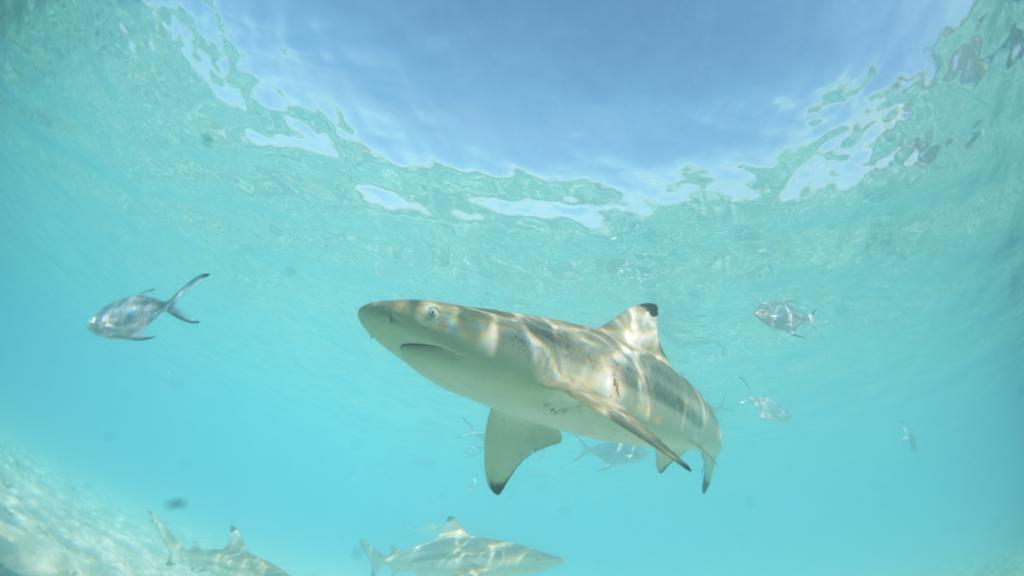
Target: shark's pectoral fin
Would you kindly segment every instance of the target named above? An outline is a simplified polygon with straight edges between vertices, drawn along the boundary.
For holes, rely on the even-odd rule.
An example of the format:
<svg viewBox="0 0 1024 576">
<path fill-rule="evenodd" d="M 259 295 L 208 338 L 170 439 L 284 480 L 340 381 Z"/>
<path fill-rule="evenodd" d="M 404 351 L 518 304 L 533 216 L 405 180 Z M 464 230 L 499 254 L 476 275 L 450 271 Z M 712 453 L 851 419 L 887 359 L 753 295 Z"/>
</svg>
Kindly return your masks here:
<svg viewBox="0 0 1024 576">
<path fill-rule="evenodd" d="M 557 430 L 527 421 L 505 413 L 492 409 L 488 418 L 485 441 L 485 470 L 488 483 L 493 493 L 500 494 L 511 476 L 524 459 L 534 452 L 561 442 L 561 433 Z"/>
<path fill-rule="evenodd" d="M 150 340 L 155 338 L 155 336 L 133 336 L 126 338 L 130 340 L 141 341 L 143 341 Z"/>
<path fill-rule="evenodd" d="M 620 426 L 632 433 L 657 450 L 659 459 L 663 456 L 678 464 L 688 471 L 692 470 L 690 466 L 684 461 L 662 440 L 645 426 L 642 422 L 615 403 L 606 399 L 580 389 L 569 389 L 564 390 L 582 403 L 600 414 L 607 417 Z"/>
</svg>

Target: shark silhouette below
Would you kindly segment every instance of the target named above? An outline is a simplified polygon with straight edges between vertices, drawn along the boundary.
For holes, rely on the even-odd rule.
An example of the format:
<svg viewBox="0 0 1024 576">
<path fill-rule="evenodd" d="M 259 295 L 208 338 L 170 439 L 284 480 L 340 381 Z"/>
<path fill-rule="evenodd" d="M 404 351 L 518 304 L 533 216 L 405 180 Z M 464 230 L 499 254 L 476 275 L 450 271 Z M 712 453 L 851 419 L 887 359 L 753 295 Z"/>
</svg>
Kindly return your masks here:
<svg viewBox="0 0 1024 576">
<path fill-rule="evenodd" d="M 287 572 L 265 560 L 248 552 L 239 531 L 234 527 L 230 527 L 228 544 L 222 549 L 202 549 L 196 546 L 189 549 L 183 547 L 154 513 L 150 512 L 150 516 L 169 553 L 168 565 L 185 564 L 191 571 L 210 576 L 288 576 Z"/>
<path fill-rule="evenodd" d="M 539 572 L 560 565 L 563 561 L 558 557 L 531 549 L 511 542 L 475 537 L 466 532 L 454 517 L 449 517 L 436 538 L 429 542 L 415 546 L 407 550 L 394 549 L 385 557 L 364 540 L 360 543 L 371 562 L 371 576 L 377 576 L 384 565 L 390 567 L 393 574 L 412 572 L 420 576 L 478 576 L 482 575 L 499 576 Z"/>
</svg>

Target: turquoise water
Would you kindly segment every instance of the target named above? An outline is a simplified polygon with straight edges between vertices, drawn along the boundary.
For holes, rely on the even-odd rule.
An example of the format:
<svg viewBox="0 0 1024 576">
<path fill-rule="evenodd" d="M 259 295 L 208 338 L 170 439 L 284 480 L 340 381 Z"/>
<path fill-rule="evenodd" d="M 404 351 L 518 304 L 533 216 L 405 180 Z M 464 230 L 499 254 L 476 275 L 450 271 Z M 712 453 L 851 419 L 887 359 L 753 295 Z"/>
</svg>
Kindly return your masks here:
<svg viewBox="0 0 1024 576">
<path fill-rule="evenodd" d="M 0 442 L 4 461 L 0 521 L 0 574 L 161 574 L 171 570 L 145 511 L 154 509 L 185 542 L 220 548 L 230 524 L 241 528 L 251 551 L 296 574 L 368 574 L 358 541 L 405 547 L 429 540 L 450 514 L 474 534 L 522 543 L 565 559 L 551 574 L 1024 574 L 1024 155 L 1024 2 L 982 1 L 957 25 L 934 39 L 932 66 L 877 85 L 869 68 L 811 94 L 798 138 L 758 158 L 680 164 L 644 192 L 617 187 L 581 176 L 512 171 L 495 175 L 436 162 L 398 163 L 362 141 L 344 117 L 312 108 L 269 109 L 252 96 L 259 79 L 236 64 L 244 57 L 228 40 L 211 41 L 185 9 L 121 2 L 4 2 L 0 9 L 0 258 L 4 271 L 0 393 Z M 358 307 L 372 300 L 422 297 L 600 325 L 633 303 L 658 302 L 661 340 L 674 365 L 714 404 L 726 397 L 720 416 L 724 445 L 709 492 L 701 495 L 699 470 L 655 472 L 653 458 L 598 473 L 598 460 L 572 461 L 579 448 L 573 437 L 528 459 L 501 496 L 490 494 L 463 418 L 483 430 L 488 410 L 426 381 L 370 339 L 355 317 Z M 161 317 L 149 330 L 152 342 L 98 339 L 84 327 L 88 316 L 115 299 L 151 288 L 163 299 L 201 271 L 212 274 L 181 301 L 198 326 Z M 764 300 L 790 300 L 816 312 L 820 330 L 800 339 L 764 327 L 751 313 Z M 740 376 L 793 414 L 787 422 L 762 421 L 748 404 Z M 917 451 L 901 440 L 901 419 L 914 430 Z M 169 498 L 185 498 L 185 509 L 165 509 Z"/>
</svg>

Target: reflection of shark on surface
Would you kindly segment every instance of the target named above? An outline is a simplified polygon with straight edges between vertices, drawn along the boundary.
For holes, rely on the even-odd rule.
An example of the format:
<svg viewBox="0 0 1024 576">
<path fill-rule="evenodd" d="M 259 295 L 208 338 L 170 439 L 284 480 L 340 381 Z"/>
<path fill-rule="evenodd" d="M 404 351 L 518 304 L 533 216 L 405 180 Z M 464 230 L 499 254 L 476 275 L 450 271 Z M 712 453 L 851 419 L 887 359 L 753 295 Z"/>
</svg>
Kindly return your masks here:
<svg viewBox="0 0 1024 576">
<path fill-rule="evenodd" d="M 603 442 L 593 445 L 586 444 L 582 438 L 578 438 L 582 448 L 580 453 L 573 461 L 578 460 L 589 454 L 594 456 L 603 461 L 606 465 L 597 471 L 603 471 L 618 465 L 638 462 L 646 458 L 648 452 L 642 447 L 620 443 Z"/>
<path fill-rule="evenodd" d="M 779 421 L 785 421 L 790 419 L 790 415 L 786 409 L 779 403 L 768 397 L 764 397 L 754 396 L 752 391 L 748 383 L 745 378 L 740 377 L 748 391 L 748 398 L 739 402 L 741 405 L 749 403 L 755 406 L 758 410 L 760 418 L 768 420 Z"/>
<path fill-rule="evenodd" d="M 518 465 L 533 452 L 562 441 L 560 430 L 605 441 L 636 446 L 650 445 L 657 450 L 657 470 L 664 471 L 672 461 L 689 469 L 679 454 L 694 448 L 701 452 L 704 462 L 703 490 L 707 490 L 722 440 L 716 417 L 700 393 L 672 368 L 661 347 L 657 330 L 657 307 L 652 304 L 633 306 L 600 328 L 591 328 L 551 319 L 426 301 L 388 301 L 368 304 L 359 309 L 360 322 L 375 339 L 421 374 L 445 388 L 491 407 L 485 438 L 485 473 L 493 493 L 500 494 Z"/>
<path fill-rule="evenodd" d="M 412 572 L 420 576 L 477 576 L 485 574 L 498 576 L 539 572 L 561 564 L 562 560 L 558 557 L 509 542 L 475 537 L 468 534 L 454 518 L 449 517 L 438 536 L 433 540 L 404 551 L 393 548 L 389 555 L 382 555 L 364 540 L 361 544 L 371 562 L 371 576 L 377 576 L 383 566 L 391 567 L 392 573 Z"/>
<path fill-rule="evenodd" d="M 202 549 L 195 546 L 186 550 L 174 537 L 156 515 L 150 512 L 150 516 L 160 535 L 169 553 L 168 565 L 185 564 L 191 571 L 213 576 L 288 576 L 285 571 L 262 559 L 248 552 L 237 528 L 231 527 L 227 545 L 222 549 Z"/>
</svg>

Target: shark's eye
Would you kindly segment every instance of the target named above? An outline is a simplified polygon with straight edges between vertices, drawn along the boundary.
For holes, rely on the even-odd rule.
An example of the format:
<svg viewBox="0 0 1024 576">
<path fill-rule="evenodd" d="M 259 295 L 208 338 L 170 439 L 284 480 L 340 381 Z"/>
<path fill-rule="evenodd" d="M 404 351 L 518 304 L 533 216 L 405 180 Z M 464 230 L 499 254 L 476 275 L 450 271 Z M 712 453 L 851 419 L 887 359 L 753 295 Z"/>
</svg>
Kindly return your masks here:
<svg viewBox="0 0 1024 576">
<path fill-rule="evenodd" d="M 436 319 L 439 315 L 439 310 L 434 306 L 428 306 L 424 312 L 424 316 L 428 321 L 432 321 Z"/>
</svg>

